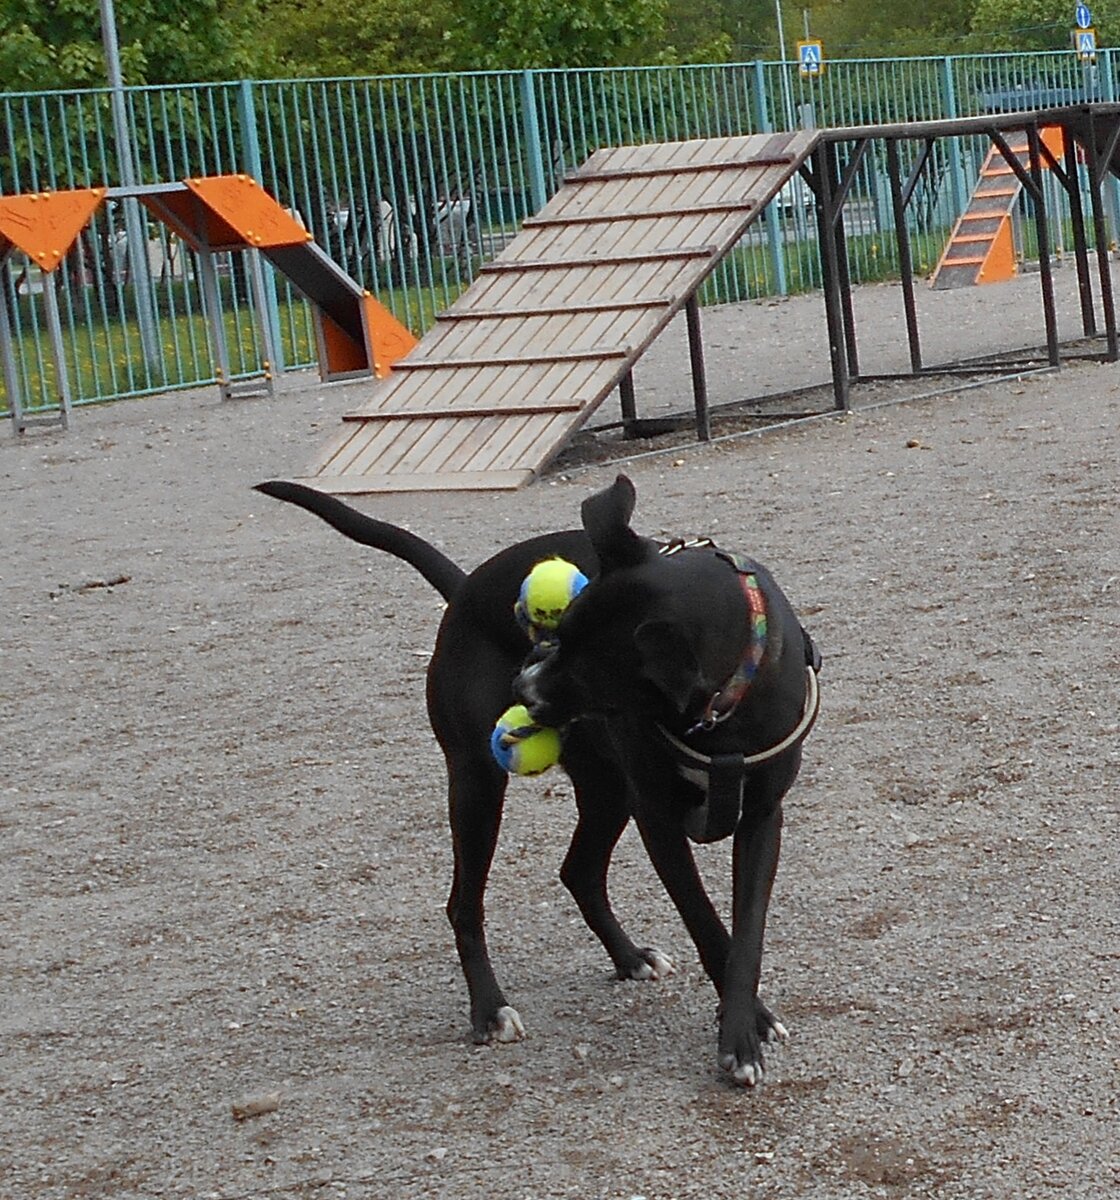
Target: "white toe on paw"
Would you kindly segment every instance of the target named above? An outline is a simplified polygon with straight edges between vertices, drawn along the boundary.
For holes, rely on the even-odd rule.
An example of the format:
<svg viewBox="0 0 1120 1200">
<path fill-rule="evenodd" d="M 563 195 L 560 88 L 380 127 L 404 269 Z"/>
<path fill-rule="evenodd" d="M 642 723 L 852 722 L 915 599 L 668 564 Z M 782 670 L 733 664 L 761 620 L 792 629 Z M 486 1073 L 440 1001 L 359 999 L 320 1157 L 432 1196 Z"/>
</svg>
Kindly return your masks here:
<svg viewBox="0 0 1120 1200">
<path fill-rule="evenodd" d="M 760 1062 L 739 1063 L 733 1055 L 728 1053 L 720 1056 L 719 1063 L 720 1067 L 729 1074 L 733 1082 L 742 1086 L 753 1087 L 762 1082 L 763 1076 L 763 1068 Z"/>
<path fill-rule="evenodd" d="M 652 978 L 658 980 L 666 978 L 674 973 L 675 969 L 673 962 L 667 955 L 656 949 L 651 948 L 647 952 L 648 962 L 652 972 Z"/>
<path fill-rule="evenodd" d="M 509 1043 L 521 1040 L 525 1037 L 525 1028 L 517 1011 L 512 1007 L 507 1005 L 499 1009 L 495 1014 L 493 1031 L 491 1035 L 491 1041 L 501 1043 Z"/>
<path fill-rule="evenodd" d="M 753 1087 L 762 1082 L 763 1070 L 760 1064 L 754 1063 L 738 1065 L 732 1072 L 732 1078 L 737 1084 L 749 1087 Z"/>
<path fill-rule="evenodd" d="M 642 952 L 644 957 L 629 973 L 630 979 L 642 981 L 652 980 L 657 981 L 665 978 L 674 973 L 674 965 L 667 955 L 656 949 L 647 949 Z"/>
<path fill-rule="evenodd" d="M 775 1041 L 782 1042 L 787 1041 L 789 1037 L 788 1029 L 779 1021 L 774 1020 L 771 1027 L 770 1035 L 770 1039 Z"/>
</svg>

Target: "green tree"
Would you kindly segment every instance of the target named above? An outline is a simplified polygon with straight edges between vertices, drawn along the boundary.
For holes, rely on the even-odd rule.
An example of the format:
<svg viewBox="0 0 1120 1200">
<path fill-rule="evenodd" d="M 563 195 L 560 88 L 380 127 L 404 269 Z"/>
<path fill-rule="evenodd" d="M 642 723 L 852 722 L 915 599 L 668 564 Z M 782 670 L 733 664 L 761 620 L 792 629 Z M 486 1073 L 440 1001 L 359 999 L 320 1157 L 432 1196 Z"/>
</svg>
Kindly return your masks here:
<svg viewBox="0 0 1120 1200">
<path fill-rule="evenodd" d="M 260 49 L 266 72 L 287 77 L 368 76 L 447 70 L 470 65 L 457 28 L 456 0 L 351 0 L 343 4 L 308 5 L 302 0 L 263 0 Z"/>
<path fill-rule="evenodd" d="M 115 0 L 122 71 L 126 85 L 159 84 L 221 80 L 251 73 L 256 64 L 252 35 L 254 12 L 250 0 Z M 55 0 L 0 0 L 0 76 L 7 90 L 67 89 L 105 85 L 107 81 L 99 5 L 91 0 L 80 3 L 60 3 Z"/>
<path fill-rule="evenodd" d="M 760 57 L 777 58 L 778 41 L 773 0 L 713 0 L 705 4 L 698 4 L 693 0 L 666 0 L 665 41 L 682 61 L 707 62 L 752 60 Z"/>
<path fill-rule="evenodd" d="M 665 0 L 464 0 L 460 7 L 466 41 L 477 50 L 479 66 L 502 69 L 612 66 L 649 62 L 651 48 L 664 44 Z"/>
<path fill-rule="evenodd" d="M 824 41 L 826 54 L 831 57 L 877 57 L 907 55 L 927 55 L 970 51 L 969 33 L 977 0 L 931 0 L 902 7 L 885 4 L 880 0 L 816 0 L 809 8 L 812 33 Z M 801 10 L 795 10 L 797 18 L 801 20 Z"/>
<path fill-rule="evenodd" d="M 983 48 L 994 51 L 1019 51 L 1071 49 L 1071 32 L 1074 27 L 1074 5 L 1072 0 L 975 0 L 971 28 L 982 41 Z M 1099 45 L 1116 45 L 1120 35 L 1120 4 L 1115 0 L 1098 0 L 1090 5 Z"/>
</svg>

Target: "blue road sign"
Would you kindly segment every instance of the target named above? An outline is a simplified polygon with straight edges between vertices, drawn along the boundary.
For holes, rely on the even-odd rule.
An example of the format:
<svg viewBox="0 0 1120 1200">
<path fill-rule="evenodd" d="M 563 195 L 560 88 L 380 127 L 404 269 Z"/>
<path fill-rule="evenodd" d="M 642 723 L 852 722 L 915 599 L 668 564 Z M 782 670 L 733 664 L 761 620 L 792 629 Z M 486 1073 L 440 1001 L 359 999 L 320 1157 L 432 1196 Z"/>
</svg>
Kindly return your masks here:
<svg viewBox="0 0 1120 1200">
<path fill-rule="evenodd" d="M 1090 9 L 1087 5 L 1082 3 L 1075 6 L 1075 22 L 1078 28 L 1085 30 L 1092 28 L 1092 21 Z"/>
<path fill-rule="evenodd" d="M 800 68 L 800 73 L 804 76 L 813 76 L 820 75 L 823 70 L 823 51 L 821 42 L 814 40 L 798 41 L 798 49 Z"/>
<path fill-rule="evenodd" d="M 1095 30 L 1090 28 L 1076 30 L 1077 55 L 1084 60 L 1095 58 L 1097 50 Z"/>
</svg>

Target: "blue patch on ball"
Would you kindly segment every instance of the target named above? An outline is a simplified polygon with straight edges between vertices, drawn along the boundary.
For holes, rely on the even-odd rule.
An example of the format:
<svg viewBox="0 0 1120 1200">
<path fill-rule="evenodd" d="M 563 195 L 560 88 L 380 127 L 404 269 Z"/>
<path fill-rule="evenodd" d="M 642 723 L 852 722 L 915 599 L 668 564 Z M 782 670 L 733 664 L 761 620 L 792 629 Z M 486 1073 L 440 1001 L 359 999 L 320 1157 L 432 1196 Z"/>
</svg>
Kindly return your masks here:
<svg viewBox="0 0 1120 1200">
<path fill-rule="evenodd" d="M 515 609 L 517 619 L 534 643 L 548 639 L 557 627 L 568 605 L 587 585 L 588 579 L 575 565 L 560 558 L 551 558 L 536 564 L 522 583 Z"/>
<path fill-rule="evenodd" d="M 559 762 L 562 744 L 559 732 L 555 729 L 536 725 L 523 705 L 513 705 L 500 716 L 490 737 L 490 749 L 498 765 L 511 774 L 526 776 L 537 775 Z"/>
</svg>

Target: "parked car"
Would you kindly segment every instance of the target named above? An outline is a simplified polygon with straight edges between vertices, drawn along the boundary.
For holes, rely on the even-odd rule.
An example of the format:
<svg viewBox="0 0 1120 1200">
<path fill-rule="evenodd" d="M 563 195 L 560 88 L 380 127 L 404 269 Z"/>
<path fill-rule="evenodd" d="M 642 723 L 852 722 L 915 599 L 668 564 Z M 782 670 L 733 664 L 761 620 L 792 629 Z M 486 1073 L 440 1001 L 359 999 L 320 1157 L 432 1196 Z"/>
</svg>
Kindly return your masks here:
<svg viewBox="0 0 1120 1200">
<path fill-rule="evenodd" d="M 814 212 L 815 197 L 811 188 L 798 174 L 788 180 L 779 190 L 773 202 L 777 204 L 779 213 L 785 217 L 790 217 L 799 212 L 809 218 Z"/>
</svg>

